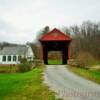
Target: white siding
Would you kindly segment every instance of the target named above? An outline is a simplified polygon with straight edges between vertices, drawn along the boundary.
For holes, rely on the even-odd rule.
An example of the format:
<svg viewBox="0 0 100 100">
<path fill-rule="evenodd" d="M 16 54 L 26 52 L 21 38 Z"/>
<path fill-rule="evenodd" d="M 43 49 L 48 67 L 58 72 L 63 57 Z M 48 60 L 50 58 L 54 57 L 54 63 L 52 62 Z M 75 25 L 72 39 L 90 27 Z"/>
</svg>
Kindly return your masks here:
<svg viewBox="0 0 100 100">
<path fill-rule="evenodd" d="M 19 64 L 20 62 L 18 60 L 18 56 L 20 55 L 0 55 L 0 64 Z M 2 60 L 3 56 L 6 56 L 6 61 L 4 61 Z M 8 61 L 8 56 L 11 56 L 11 61 Z M 13 56 L 16 56 L 16 61 L 13 61 Z"/>
<path fill-rule="evenodd" d="M 0 55 L 0 64 L 2 64 L 2 55 Z"/>
<path fill-rule="evenodd" d="M 27 60 L 33 61 L 34 59 L 34 54 L 31 47 L 29 45 L 28 48 L 26 55 Z M 30 58 L 32 59 L 29 59 Z"/>
<path fill-rule="evenodd" d="M 19 61 L 18 60 L 18 56 L 21 56 L 22 58 L 26 57 L 28 61 L 33 61 L 34 57 L 34 54 L 31 47 L 28 45 L 27 47 L 28 49 L 25 55 L 4 55 L 0 55 L 0 64 L 19 64 L 21 62 Z M 1 60 L 3 59 L 3 56 L 6 56 L 6 61 Z M 11 61 L 8 61 L 8 56 L 11 56 Z M 13 61 L 13 56 L 16 56 L 16 61 Z M 31 58 L 31 59 L 30 60 L 30 58 Z"/>
</svg>

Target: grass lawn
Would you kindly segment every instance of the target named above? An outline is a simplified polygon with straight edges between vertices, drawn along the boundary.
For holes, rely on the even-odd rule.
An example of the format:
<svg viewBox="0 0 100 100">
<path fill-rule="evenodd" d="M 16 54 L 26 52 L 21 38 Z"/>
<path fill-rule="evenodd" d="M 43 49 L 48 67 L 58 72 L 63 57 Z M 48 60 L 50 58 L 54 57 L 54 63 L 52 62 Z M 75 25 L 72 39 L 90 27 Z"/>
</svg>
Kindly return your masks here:
<svg viewBox="0 0 100 100">
<path fill-rule="evenodd" d="M 48 59 L 48 64 L 56 64 L 54 65 L 58 64 L 62 64 L 62 60 L 54 60 Z"/>
<path fill-rule="evenodd" d="M 70 70 L 75 73 L 86 78 L 95 82 L 99 84 L 100 84 L 100 71 L 98 70 L 87 70 L 82 68 L 76 67 L 69 67 L 69 71 Z"/>
<path fill-rule="evenodd" d="M 8 74 L 0 74 L 0 100 L 55 100 L 54 93 L 49 90 L 48 87 L 45 86 L 42 82 L 42 73 L 44 69 L 45 68 L 37 67 L 39 68 L 34 68 L 32 71 L 24 73 L 20 73 Z"/>
</svg>

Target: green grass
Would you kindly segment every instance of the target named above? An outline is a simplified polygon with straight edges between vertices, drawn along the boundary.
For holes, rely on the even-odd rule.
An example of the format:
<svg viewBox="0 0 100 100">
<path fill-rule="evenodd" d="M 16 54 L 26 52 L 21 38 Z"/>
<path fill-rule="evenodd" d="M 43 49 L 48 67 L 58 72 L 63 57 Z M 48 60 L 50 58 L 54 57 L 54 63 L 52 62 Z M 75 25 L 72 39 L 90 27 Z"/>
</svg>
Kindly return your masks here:
<svg viewBox="0 0 100 100">
<path fill-rule="evenodd" d="M 77 67 L 69 67 L 69 71 L 70 70 L 75 73 L 86 78 L 95 82 L 99 84 L 100 84 L 100 70 L 88 70 L 83 68 Z"/>
<path fill-rule="evenodd" d="M 42 73 L 44 69 L 39 67 L 40 68 L 36 68 L 29 72 L 23 73 L 7 74 L 0 74 L 0 100 L 55 100 L 54 93 L 49 90 L 48 87 L 43 84 L 42 81 L 43 80 Z"/>
<path fill-rule="evenodd" d="M 49 59 L 48 62 L 48 64 L 62 64 L 62 60 L 53 60 Z"/>
</svg>

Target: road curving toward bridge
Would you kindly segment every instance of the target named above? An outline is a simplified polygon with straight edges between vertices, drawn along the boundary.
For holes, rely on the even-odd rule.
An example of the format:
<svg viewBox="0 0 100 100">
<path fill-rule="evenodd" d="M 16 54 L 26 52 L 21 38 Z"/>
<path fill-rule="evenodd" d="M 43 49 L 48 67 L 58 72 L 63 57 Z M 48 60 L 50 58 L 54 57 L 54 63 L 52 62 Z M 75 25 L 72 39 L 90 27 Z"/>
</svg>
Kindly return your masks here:
<svg viewBox="0 0 100 100">
<path fill-rule="evenodd" d="M 63 100 L 100 100 L 100 85 L 97 84 L 93 82 L 83 78 L 73 73 L 68 70 L 67 66 L 63 65 L 46 65 L 46 68 L 44 74 L 44 81 L 50 88 L 52 90 L 56 93 L 57 98 L 63 98 Z"/>
</svg>

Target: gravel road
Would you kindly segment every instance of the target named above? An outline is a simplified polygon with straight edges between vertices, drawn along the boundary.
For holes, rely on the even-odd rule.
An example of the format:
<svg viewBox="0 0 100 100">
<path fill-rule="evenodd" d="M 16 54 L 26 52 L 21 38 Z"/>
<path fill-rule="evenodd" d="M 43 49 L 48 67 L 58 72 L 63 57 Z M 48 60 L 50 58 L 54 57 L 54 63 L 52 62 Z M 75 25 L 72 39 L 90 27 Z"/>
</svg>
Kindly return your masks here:
<svg viewBox="0 0 100 100">
<path fill-rule="evenodd" d="M 46 68 L 44 74 L 44 81 L 52 90 L 56 92 L 57 99 L 58 98 L 63 98 L 63 100 L 100 100 L 100 85 L 99 85 L 95 83 L 85 79 L 69 71 L 67 67 L 64 65 L 46 65 Z"/>
</svg>

